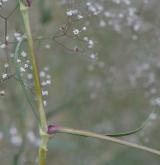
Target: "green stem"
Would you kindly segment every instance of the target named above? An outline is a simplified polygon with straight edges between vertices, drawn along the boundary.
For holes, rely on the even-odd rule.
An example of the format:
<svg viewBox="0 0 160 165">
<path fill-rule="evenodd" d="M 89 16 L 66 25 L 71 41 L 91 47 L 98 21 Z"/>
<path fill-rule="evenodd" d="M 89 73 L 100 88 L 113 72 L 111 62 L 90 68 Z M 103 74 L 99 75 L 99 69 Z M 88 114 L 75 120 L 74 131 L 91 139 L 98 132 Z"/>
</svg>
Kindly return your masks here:
<svg viewBox="0 0 160 165">
<path fill-rule="evenodd" d="M 37 102 L 37 107 L 39 115 L 40 122 L 39 127 L 39 132 L 41 140 L 41 143 L 39 149 L 39 164 L 41 165 L 45 165 L 46 160 L 46 156 L 48 139 L 48 135 L 46 134 L 47 128 L 47 124 L 45 111 L 44 110 L 42 93 L 40 81 L 39 74 L 39 72 L 36 57 L 34 50 L 33 41 L 30 26 L 29 16 L 28 11 L 29 7 L 25 6 L 23 2 L 20 0 L 19 0 L 20 10 L 23 18 L 25 29 L 26 34 L 27 36 L 28 46 L 28 50 L 32 66 L 33 71 L 34 83 L 36 96 Z"/>
<path fill-rule="evenodd" d="M 138 144 L 132 143 L 122 140 L 121 140 L 117 138 L 112 137 L 99 134 L 87 131 L 79 130 L 70 128 L 60 127 L 59 127 L 56 132 L 59 133 L 65 133 L 75 135 L 87 137 L 98 138 L 96 139 L 101 139 L 109 141 L 123 145 L 134 148 L 145 151 L 150 153 L 155 154 L 160 156 L 160 151 L 155 149 L 144 146 Z"/>
</svg>

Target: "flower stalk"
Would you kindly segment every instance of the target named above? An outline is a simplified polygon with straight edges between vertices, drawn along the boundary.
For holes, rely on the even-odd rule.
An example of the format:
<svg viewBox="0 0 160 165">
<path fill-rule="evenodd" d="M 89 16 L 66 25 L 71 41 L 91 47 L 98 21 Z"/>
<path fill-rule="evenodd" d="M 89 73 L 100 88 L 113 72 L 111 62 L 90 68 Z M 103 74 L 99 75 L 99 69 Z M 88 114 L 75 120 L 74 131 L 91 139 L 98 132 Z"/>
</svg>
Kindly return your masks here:
<svg viewBox="0 0 160 165">
<path fill-rule="evenodd" d="M 160 151 L 152 148 L 137 144 L 128 142 L 114 137 L 104 135 L 95 133 L 93 132 L 81 130 L 70 128 L 63 127 L 55 125 L 50 125 L 48 128 L 48 135 L 49 133 L 51 138 L 52 136 L 52 134 L 59 133 L 63 133 L 75 135 L 81 136 L 94 138 L 98 139 L 105 140 L 115 143 L 126 146 L 130 147 L 144 151 L 157 155 L 159 155 L 160 157 Z"/>
<path fill-rule="evenodd" d="M 34 49 L 33 42 L 30 25 L 29 14 L 28 12 L 30 5 L 26 5 L 25 3 L 20 0 L 19 1 L 20 9 L 22 16 L 23 20 L 28 43 L 28 50 L 32 67 L 33 70 L 34 84 L 37 102 L 37 108 L 39 116 L 40 123 L 39 124 L 39 132 L 41 140 L 41 143 L 39 149 L 39 165 L 45 165 L 46 159 L 47 146 L 48 140 L 48 136 L 46 132 L 47 130 L 47 126 L 46 115 L 44 109 L 43 101 L 42 92 L 40 81 L 39 74 L 38 66 Z"/>
</svg>

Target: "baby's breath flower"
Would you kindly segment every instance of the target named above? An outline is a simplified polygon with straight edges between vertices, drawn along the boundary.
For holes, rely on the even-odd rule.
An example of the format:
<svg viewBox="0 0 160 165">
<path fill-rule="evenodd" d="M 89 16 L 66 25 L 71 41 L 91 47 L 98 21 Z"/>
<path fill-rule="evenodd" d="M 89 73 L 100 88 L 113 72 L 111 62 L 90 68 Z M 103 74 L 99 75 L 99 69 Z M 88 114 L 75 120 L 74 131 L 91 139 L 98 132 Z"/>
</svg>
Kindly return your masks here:
<svg viewBox="0 0 160 165">
<path fill-rule="evenodd" d="M 22 57 L 26 57 L 27 55 L 28 54 L 24 51 L 22 51 L 21 54 Z"/>
<path fill-rule="evenodd" d="M 47 106 L 47 101 L 45 99 L 43 102 L 44 106 Z"/>
<path fill-rule="evenodd" d="M 25 72 L 25 68 L 24 67 L 20 67 L 20 72 Z"/>
<path fill-rule="evenodd" d="M 0 91 L 0 96 L 4 96 L 5 95 L 5 91 L 3 90 Z"/>
<path fill-rule="evenodd" d="M 7 63 L 3 65 L 5 66 L 3 67 L 8 68 L 9 66 L 9 64 Z"/>
<path fill-rule="evenodd" d="M 80 32 L 80 30 L 76 29 L 74 29 L 73 32 L 74 35 L 78 35 Z"/>
<path fill-rule="evenodd" d="M 48 94 L 48 91 L 42 91 L 42 95 L 45 96 L 49 95 Z"/>
<path fill-rule="evenodd" d="M 8 77 L 7 73 L 3 73 L 5 74 L 2 74 L 2 79 L 6 79 Z"/>
<path fill-rule="evenodd" d="M 1 48 L 3 49 L 6 48 L 6 44 L 1 44 L 0 47 Z"/>
</svg>

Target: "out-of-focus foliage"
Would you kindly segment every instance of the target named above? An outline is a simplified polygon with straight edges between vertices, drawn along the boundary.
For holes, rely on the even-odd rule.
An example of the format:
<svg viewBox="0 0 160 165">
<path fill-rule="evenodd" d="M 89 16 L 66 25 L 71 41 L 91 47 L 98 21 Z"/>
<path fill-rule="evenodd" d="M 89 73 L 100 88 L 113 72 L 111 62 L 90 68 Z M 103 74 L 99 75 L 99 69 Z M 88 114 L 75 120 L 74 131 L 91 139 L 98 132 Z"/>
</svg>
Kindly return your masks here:
<svg viewBox="0 0 160 165">
<path fill-rule="evenodd" d="M 159 14 L 160 4 L 159 0 L 88 0 L 61 0 L 57 1 L 49 0 L 44 1 L 38 0 L 34 0 L 30 10 L 31 26 L 34 39 L 35 49 L 37 56 L 43 88 L 44 100 L 48 122 L 81 129 L 86 129 L 101 133 L 108 133 L 132 130 L 140 126 L 149 114 L 150 120 L 144 129 L 139 133 L 125 138 L 126 140 L 138 143 L 158 149 L 160 148 L 159 140 L 160 136 L 159 130 L 160 84 L 160 58 L 159 54 L 160 42 L 160 16 Z M 0 158 L 1 164 L 25 165 L 32 164 L 36 164 L 39 140 L 37 130 L 37 121 L 26 99 L 20 84 L 17 82 L 16 77 L 9 76 L 15 73 L 15 67 L 12 62 L 13 54 L 19 38 L 23 35 L 24 31 L 21 16 L 18 9 L 11 13 L 16 6 L 16 1 L 3 2 L 0 11 L 0 79 L 0 149 Z M 112 143 L 100 141 L 88 138 L 83 138 L 59 134 L 49 143 L 47 161 L 48 165 L 69 165 L 73 164 L 80 165 L 130 165 L 134 164 L 141 165 L 159 165 L 160 159 L 159 157 L 133 149 L 129 149 Z M 28 62 L 26 45 L 24 42 L 20 57 L 17 63 L 21 65 L 21 72 L 24 80 L 24 84 L 30 92 L 34 103 L 34 96 L 31 69 Z M 7 20 L 7 30 L 6 30 L 4 17 L 9 16 Z M 8 43 L 7 47 L 3 44 L 6 39 Z"/>
</svg>

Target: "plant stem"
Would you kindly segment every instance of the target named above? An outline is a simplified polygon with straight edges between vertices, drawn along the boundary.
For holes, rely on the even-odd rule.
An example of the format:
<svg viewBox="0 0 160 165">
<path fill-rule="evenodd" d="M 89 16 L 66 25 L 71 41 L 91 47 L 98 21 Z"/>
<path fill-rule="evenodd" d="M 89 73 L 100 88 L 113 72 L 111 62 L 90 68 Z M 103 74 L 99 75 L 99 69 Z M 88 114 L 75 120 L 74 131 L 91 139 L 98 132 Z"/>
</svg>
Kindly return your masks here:
<svg viewBox="0 0 160 165">
<path fill-rule="evenodd" d="M 160 156 L 160 151 L 158 150 L 143 146 L 138 144 L 132 143 L 122 140 L 121 140 L 117 138 L 107 136 L 91 132 L 82 130 L 73 129 L 71 128 L 59 127 L 56 132 L 59 133 L 65 133 L 75 135 L 89 137 L 100 139 L 106 140 L 109 141 L 123 145 L 127 146 L 141 150 L 154 154 L 155 154 Z"/>
<path fill-rule="evenodd" d="M 33 71 L 34 83 L 36 96 L 37 102 L 37 107 L 39 115 L 40 122 L 39 125 L 39 132 L 41 140 L 41 143 L 39 149 L 39 164 L 41 165 L 45 165 L 46 160 L 46 156 L 48 139 L 48 135 L 46 134 L 47 128 L 47 124 L 45 111 L 44 110 L 42 93 L 40 81 L 39 74 L 39 72 L 36 57 L 34 50 L 33 42 L 30 25 L 29 16 L 28 11 L 29 7 L 25 6 L 23 2 L 20 0 L 19 0 L 20 10 L 21 11 L 24 23 L 26 35 L 27 35 L 28 46 L 28 50 L 32 66 Z"/>
</svg>

